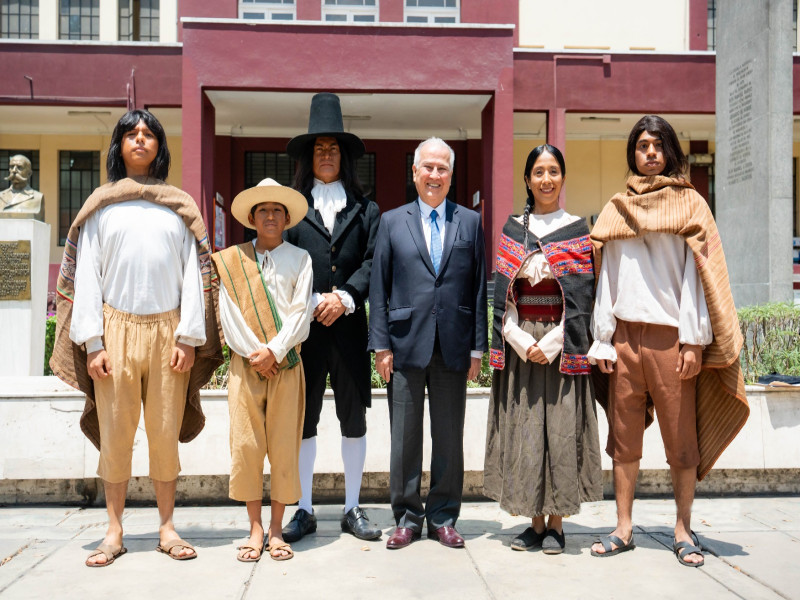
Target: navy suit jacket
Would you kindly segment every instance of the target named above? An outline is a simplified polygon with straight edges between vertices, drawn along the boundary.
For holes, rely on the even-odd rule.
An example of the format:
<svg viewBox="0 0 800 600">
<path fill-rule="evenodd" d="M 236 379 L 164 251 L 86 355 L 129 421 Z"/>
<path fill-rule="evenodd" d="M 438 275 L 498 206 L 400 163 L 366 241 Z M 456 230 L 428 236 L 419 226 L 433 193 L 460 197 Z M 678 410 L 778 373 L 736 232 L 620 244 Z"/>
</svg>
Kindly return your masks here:
<svg viewBox="0 0 800 600">
<path fill-rule="evenodd" d="M 443 358 L 448 369 L 462 371 L 469 370 L 472 350 L 487 351 L 487 298 L 485 268 L 485 243 L 479 214 L 447 200 L 445 212 L 445 236 L 439 274 L 435 273 L 423 233 L 418 200 L 383 214 L 380 222 L 371 274 L 369 295 L 370 303 L 370 350 L 392 349 L 394 369 L 426 368 L 431 360 L 437 329 Z"/>
</svg>

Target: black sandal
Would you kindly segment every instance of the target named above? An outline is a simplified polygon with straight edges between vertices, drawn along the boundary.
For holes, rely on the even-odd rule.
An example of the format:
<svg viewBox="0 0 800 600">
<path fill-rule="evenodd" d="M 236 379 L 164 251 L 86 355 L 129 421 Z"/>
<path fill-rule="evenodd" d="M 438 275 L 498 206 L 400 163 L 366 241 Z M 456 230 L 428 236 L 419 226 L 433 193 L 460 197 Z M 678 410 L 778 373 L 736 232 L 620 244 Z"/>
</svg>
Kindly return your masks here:
<svg viewBox="0 0 800 600">
<path fill-rule="evenodd" d="M 510 545 L 513 550 L 524 551 L 541 547 L 546 534 L 546 530 L 538 534 L 533 527 L 529 527 L 511 541 Z"/>
<path fill-rule="evenodd" d="M 543 554 L 553 555 L 562 553 L 565 547 L 565 535 L 563 531 L 560 533 L 553 529 L 548 529 L 545 534 L 542 544 Z"/>
</svg>

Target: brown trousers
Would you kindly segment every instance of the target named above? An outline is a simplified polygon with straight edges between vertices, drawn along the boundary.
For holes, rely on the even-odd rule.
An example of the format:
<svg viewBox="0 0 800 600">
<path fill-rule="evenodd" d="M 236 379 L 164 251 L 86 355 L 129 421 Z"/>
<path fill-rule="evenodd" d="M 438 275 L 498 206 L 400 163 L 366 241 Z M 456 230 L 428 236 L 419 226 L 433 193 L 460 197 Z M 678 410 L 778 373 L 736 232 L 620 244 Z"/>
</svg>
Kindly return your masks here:
<svg viewBox="0 0 800 600">
<path fill-rule="evenodd" d="M 175 373 L 169 365 L 174 344 L 174 332 L 180 320 L 180 309 L 152 315 L 136 315 L 119 311 L 104 304 L 104 344 L 111 363 L 111 375 L 94 383 L 101 442 L 98 476 L 111 483 L 120 483 L 130 479 L 133 444 L 143 405 L 145 430 L 147 435 L 150 465 L 150 477 L 158 481 L 171 481 L 176 479 L 180 471 L 178 440 L 185 407 L 189 373 Z"/>
<path fill-rule="evenodd" d="M 677 327 L 629 322 L 618 320 L 613 340 L 618 359 L 610 379 L 608 409 L 609 435 L 606 451 L 613 460 L 623 463 L 635 462 L 641 460 L 647 401 L 647 394 L 651 397 L 655 408 L 668 463 L 671 467 L 684 468 L 696 467 L 700 461 L 698 448 L 695 405 L 696 378 L 682 380 L 676 370 L 680 347 Z"/>
<path fill-rule="evenodd" d="M 272 500 L 287 504 L 297 502 L 301 495 L 298 464 L 305 405 L 305 382 L 302 362 L 293 368 L 280 370 L 269 380 L 261 379 L 253 368 L 239 355 L 231 353 L 228 400 L 230 416 L 230 448 L 232 460 L 229 495 L 232 499 L 244 502 L 263 499 L 264 456 L 270 459 L 270 495 Z"/>
</svg>

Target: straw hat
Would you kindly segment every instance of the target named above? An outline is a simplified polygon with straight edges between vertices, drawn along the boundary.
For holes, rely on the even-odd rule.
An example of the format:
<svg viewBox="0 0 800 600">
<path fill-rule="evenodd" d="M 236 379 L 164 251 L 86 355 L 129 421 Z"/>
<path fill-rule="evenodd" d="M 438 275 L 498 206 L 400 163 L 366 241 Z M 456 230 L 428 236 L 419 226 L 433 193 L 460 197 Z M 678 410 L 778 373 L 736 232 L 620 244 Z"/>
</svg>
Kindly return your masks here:
<svg viewBox="0 0 800 600">
<path fill-rule="evenodd" d="M 299 223 L 306 216 L 308 209 L 308 203 L 305 197 L 294 189 L 282 185 L 270 178 L 266 178 L 253 187 L 241 192 L 235 197 L 231 207 L 232 216 L 247 228 L 254 229 L 247 219 L 253 206 L 266 202 L 272 202 L 282 204 L 286 208 L 291 219 L 284 229 L 289 229 Z"/>
</svg>

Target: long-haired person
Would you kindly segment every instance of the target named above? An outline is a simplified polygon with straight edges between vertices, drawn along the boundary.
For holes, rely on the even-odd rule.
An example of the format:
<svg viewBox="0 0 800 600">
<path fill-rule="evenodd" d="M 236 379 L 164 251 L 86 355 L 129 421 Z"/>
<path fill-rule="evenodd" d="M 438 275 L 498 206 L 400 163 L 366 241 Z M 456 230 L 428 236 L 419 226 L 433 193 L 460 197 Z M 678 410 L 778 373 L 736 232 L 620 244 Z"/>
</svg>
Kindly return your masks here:
<svg viewBox="0 0 800 600">
<path fill-rule="evenodd" d="M 531 525 L 511 542 L 514 550 L 542 549 L 545 554 L 560 554 L 565 546 L 562 518 L 579 512 L 581 503 L 602 499 L 599 441 L 590 366 L 586 354 L 589 348 L 589 319 L 593 298 L 594 275 L 588 227 L 585 219 L 569 214 L 559 206 L 559 196 L 567 172 L 560 150 L 546 143 L 531 150 L 525 166 L 524 179 L 528 198 L 523 215 L 508 217 L 497 253 L 491 362 L 494 370 L 487 428 L 484 493 L 510 513 L 532 517 Z"/>
</svg>

